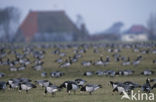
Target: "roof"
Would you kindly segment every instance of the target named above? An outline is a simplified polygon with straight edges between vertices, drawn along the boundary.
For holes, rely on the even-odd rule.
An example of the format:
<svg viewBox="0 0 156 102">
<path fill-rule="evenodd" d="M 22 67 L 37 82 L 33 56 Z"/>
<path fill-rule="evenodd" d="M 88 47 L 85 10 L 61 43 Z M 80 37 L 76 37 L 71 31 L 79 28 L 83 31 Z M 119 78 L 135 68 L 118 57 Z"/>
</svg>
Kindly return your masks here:
<svg viewBox="0 0 156 102">
<path fill-rule="evenodd" d="M 147 31 L 147 28 L 142 25 L 133 25 L 131 28 L 126 31 L 126 33 L 137 34 L 143 33 L 147 33 L 148 29 Z"/>
<path fill-rule="evenodd" d="M 76 26 L 69 18 L 64 11 L 30 11 L 26 18 L 25 19 L 22 23 L 18 30 L 19 32 L 23 34 L 26 39 L 26 40 L 30 41 L 28 40 L 32 39 L 33 35 L 37 33 L 50 33 L 67 32 L 65 33 L 69 32 L 77 32 L 79 31 Z M 70 34 L 72 33 L 68 33 Z"/>
</svg>

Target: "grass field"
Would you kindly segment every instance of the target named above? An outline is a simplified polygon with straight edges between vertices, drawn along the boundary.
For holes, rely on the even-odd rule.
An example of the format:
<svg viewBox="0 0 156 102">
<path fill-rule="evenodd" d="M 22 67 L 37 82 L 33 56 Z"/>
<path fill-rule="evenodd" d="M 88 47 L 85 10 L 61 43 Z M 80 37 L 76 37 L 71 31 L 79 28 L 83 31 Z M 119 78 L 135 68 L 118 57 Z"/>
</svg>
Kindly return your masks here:
<svg viewBox="0 0 156 102">
<path fill-rule="evenodd" d="M 77 78 L 81 78 L 87 81 L 87 83 L 96 84 L 100 84 L 104 87 L 96 91 L 91 95 L 87 93 L 80 93 L 80 91 L 77 91 L 75 96 L 73 93 L 70 95 L 67 94 L 65 89 L 61 91 L 56 93 L 54 97 L 49 94 L 45 96 L 43 95 L 44 91 L 45 90 L 38 86 L 36 89 L 31 89 L 27 95 L 25 91 L 22 91 L 22 93 L 19 93 L 18 90 L 8 90 L 8 88 L 5 92 L 1 91 L 0 92 L 0 102 L 130 102 L 130 100 L 121 100 L 121 95 L 118 94 L 120 93 L 114 93 L 112 92 L 112 88 L 109 84 L 109 81 L 117 81 L 121 82 L 128 81 L 132 81 L 140 84 L 144 84 L 147 77 L 139 74 L 143 71 L 143 70 L 148 69 L 152 70 L 156 72 L 156 64 L 152 64 L 152 60 L 156 59 L 156 54 L 148 53 L 150 54 L 142 54 L 138 52 L 134 53 L 131 49 L 124 48 L 118 53 L 124 56 L 129 56 L 133 60 L 139 55 L 143 55 L 143 59 L 141 62 L 138 66 L 123 66 L 119 63 L 115 62 L 112 56 L 115 53 L 109 53 L 106 48 L 99 48 L 99 53 L 95 54 L 93 52 L 93 48 L 89 48 L 85 54 L 81 54 L 83 55 L 82 59 L 81 57 L 78 62 L 74 63 L 68 68 L 58 68 L 59 64 L 58 64 L 53 61 L 60 57 L 57 55 L 51 53 L 56 49 L 52 48 L 46 49 L 40 49 L 40 48 L 37 50 L 45 50 L 46 52 L 44 59 L 43 58 L 44 63 L 43 68 L 45 68 L 41 71 L 36 71 L 31 68 L 31 65 L 27 66 L 26 70 L 23 71 L 11 72 L 7 69 L 10 67 L 4 65 L 0 65 L 0 72 L 6 73 L 6 77 L 0 78 L 0 81 L 6 81 L 11 78 L 15 78 L 24 77 L 29 78 L 33 80 L 46 79 L 50 80 L 53 84 L 58 85 L 59 85 L 65 81 L 70 80 L 74 80 Z M 113 77 L 99 76 L 95 75 L 88 77 L 82 74 L 86 71 L 109 70 L 107 69 L 118 70 L 130 69 L 135 71 L 135 74 L 131 76 L 117 76 Z M 79 64 L 83 61 L 89 61 L 87 60 L 97 61 L 101 55 L 105 59 L 107 55 L 111 57 L 111 61 L 109 65 L 105 66 L 98 66 L 84 67 Z M 64 76 L 60 78 L 51 78 L 49 74 L 48 77 L 44 78 L 40 77 L 40 73 L 44 71 L 49 73 L 56 70 L 61 71 L 65 73 L 65 76 Z M 69 48 L 67 49 L 62 49 L 61 51 L 66 53 L 67 56 L 63 58 L 65 59 L 69 56 L 73 56 L 73 48 Z M 156 74 L 153 75 L 149 76 L 148 77 L 149 78 L 156 78 Z M 16 50 L 20 53 L 21 53 L 22 49 L 21 49 Z M 11 54 L 6 57 L 13 58 Z M 33 60 L 31 55 L 27 57 L 31 59 L 32 60 Z M 155 89 L 151 91 L 155 93 L 156 93 L 156 89 Z M 139 102 L 143 102 L 145 101 L 141 101 Z M 148 102 L 150 101 L 146 101 L 144 102 Z"/>
</svg>

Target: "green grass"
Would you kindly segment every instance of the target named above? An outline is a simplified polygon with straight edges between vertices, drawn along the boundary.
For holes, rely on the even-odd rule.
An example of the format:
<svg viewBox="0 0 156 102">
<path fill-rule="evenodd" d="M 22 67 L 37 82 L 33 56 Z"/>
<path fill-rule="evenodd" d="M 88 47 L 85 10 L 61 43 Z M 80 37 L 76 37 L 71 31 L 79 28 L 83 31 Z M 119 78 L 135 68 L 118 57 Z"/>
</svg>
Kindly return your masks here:
<svg viewBox="0 0 156 102">
<path fill-rule="evenodd" d="M 45 96 L 43 95 L 44 91 L 39 85 L 36 89 L 31 89 L 27 95 L 23 90 L 21 94 L 16 90 L 8 90 L 8 89 L 4 92 L 0 91 L 0 102 L 131 102 L 128 100 L 121 100 L 121 95 L 118 94 L 120 93 L 112 93 L 112 88 L 109 84 L 109 80 L 115 81 L 119 81 L 123 82 L 129 80 L 127 81 L 132 81 L 140 84 L 144 84 L 147 77 L 140 75 L 140 71 L 141 72 L 145 69 L 150 69 L 156 72 L 156 65 L 152 64 L 152 60 L 156 58 L 156 55 L 152 54 L 145 54 L 135 53 L 130 49 L 121 49 L 121 50 L 120 54 L 126 56 L 130 56 L 131 59 L 135 59 L 138 54 L 142 55 L 143 56 L 143 60 L 140 65 L 136 66 L 121 66 L 121 63 L 116 63 L 112 57 L 113 53 L 109 53 L 108 54 L 107 49 L 101 48 L 99 48 L 100 53 L 96 54 L 93 53 L 93 48 L 88 49 L 86 54 L 83 54 L 83 57 L 79 59 L 79 62 L 73 64 L 68 68 L 58 68 L 59 64 L 55 63 L 54 64 L 54 60 L 59 57 L 58 56 L 51 53 L 56 49 L 43 49 L 47 52 L 43 60 L 45 62 L 43 67 L 45 68 L 42 70 L 49 73 L 56 70 L 61 71 L 65 73 L 65 76 L 64 76 L 60 78 L 51 78 L 48 74 L 48 77 L 44 78 L 41 77 L 40 74 L 43 71 L 35 71 L 31 68 L 30 64 L 25 71 L 14 72 L 10 72 L 8 68 L 10 67 L 6 66 L 0 66 L 0 72 L 2 72 L 7 73 L 5 77 L 0 79 L 0 81 L 4 80 L 5 81 L 11 78 L 25 77 L 29 78 L 33 80 L 46 79 L 50 80 L 53 84 L 58 85 L 62 83 L 67 80 L 74 80 L 77 78 L 81 78 L 87 80 L 87 83 L 96 84 L 100 84 L 104 87 L 96 91 L 91 95 L 87 93 L 81 93 L 77 91 L 75 96 L 73 93 L 70 95 L 67 94 L 65 89 L 60 92 L 57 92 L 55 96 L 54 97 L 49 94 Z M 135 74 L 131 76 L 118 76 L 114 77 L 98 76 L 95 75 L 90 77 L 86 77 L 82 75 L 85 71 L 86 71 L 109 70 L 107 69 L 118 70 L 130 69 L 135 71 Z M 107 55 L 111 57 L 111 63 L 107 66 L 98 66 L 84 67 L 80 65 L 80 62 L 90 60 L 97 61 L 101 55 L 105 59 Z M 66 52 L 67 56 L 72 56 L 73 54 L 73 49 L 72 48 L 70 49 L 66 49 L 61 51 Z M 156 78 L 156 74 L 155 74 L 151 76 L 147 76 L 150 78 Z M 13 60 L 14 55 L 9 55 L 6 57 L 12 58 Z M 31 55 L 27 57 L 32 59 L 30 60 L 33 60 Z M 155 93 L 156 93 L 156 89 L 155 89 L 151 91 Z M 21 53 L 21 49 L 16 50 Z M 140 102 L 144 102 L 145 101 L 140 101 Z M 67 58 L 66 56 L 64 59 Z"/>
</svg>

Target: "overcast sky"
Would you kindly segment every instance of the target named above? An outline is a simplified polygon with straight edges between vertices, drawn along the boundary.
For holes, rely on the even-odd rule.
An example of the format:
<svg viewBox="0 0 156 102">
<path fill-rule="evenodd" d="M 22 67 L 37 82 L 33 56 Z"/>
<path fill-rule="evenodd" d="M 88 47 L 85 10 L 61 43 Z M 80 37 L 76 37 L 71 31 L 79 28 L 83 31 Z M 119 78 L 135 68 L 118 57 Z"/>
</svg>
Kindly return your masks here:
<svg viewBox="0 0 156 102">
<path fill-rule="evenodd" d="M 108 28 L 115 22 L 121 21 L 125 24 L 125 28 L 127 28 L 134 24 L 142 24 L 146 26 L 146 23 L 148 18 L 151 13 L 155 13 L 156 15 L 156 0 L 0 0 L 0 8 L 6 7 L 9 6 L 14 6 L 20 9 L 21 13 L 21 21 L 23 20 L 30 10 L 36 10 L 34 11 L 41 10 L 65 10 L 69 17 L 75 22 L 77 17 L 76 16 L 76 15 L 81 14 L 83 18 L 90 33 L 100 32 L 103 31 Z"/>
</svg>

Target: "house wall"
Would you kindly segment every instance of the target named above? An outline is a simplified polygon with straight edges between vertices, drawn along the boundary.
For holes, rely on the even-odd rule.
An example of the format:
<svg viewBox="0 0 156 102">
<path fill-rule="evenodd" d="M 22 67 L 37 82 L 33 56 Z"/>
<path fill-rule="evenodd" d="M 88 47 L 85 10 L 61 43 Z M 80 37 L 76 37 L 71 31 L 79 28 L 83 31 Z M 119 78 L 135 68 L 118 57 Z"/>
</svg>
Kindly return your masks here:
<svg viewBox="0 0 156 102">
<path fill-rule="evenodd" d="M 74 38 L 72 33 L 69 33 L 64 32 L 60 33 L 36 33 L 33 38 L 32 41 L 73 41 Z"/>
<path fill-rule="evenodd" d="M 147 34 L 124 34 L 121 36 L 121 40 L 124 41 L 132 42 L 143 41 L 148 41 L 148 37 Z"/>
</svg>

